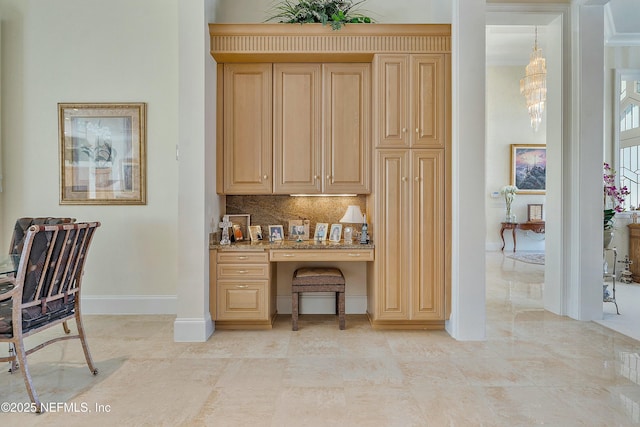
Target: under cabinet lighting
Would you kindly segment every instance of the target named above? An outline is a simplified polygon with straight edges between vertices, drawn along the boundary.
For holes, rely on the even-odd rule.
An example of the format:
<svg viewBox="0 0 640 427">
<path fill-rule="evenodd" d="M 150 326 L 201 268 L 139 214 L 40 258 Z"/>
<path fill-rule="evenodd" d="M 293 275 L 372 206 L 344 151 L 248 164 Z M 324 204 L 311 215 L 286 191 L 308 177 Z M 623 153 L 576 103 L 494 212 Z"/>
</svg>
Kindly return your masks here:
<svg viewBox="0 0 640 427">
<path fill-rule="evenodd" d="M 290 194 L 290 197 L 355 197 L 358 195 L 356 194 Z"/>
</svg>

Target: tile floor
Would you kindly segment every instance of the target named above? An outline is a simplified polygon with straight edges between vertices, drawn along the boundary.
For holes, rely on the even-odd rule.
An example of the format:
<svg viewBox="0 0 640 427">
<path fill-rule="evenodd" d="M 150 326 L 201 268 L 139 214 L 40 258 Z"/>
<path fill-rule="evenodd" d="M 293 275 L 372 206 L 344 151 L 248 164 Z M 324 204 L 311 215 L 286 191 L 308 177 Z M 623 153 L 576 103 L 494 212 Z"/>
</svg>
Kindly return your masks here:
<svg viewBox="0 0 640 427">
<path fill-rule="evenodd" d="M 492 426 L 626 426 L 640 423 L 640 343 L 592 322 L 577 322 L 541 310 L 543 267 L 503 258 L 499 253 L 487 253 L 487 340 L 482 342 L 456 342 L 444 332 L 406 331 L 373 331 L 363 316 L 348 316 L 346 331 L 339 331 L 332 316 L 302 316 L 298 333 L 290 331 L 290 318 L 282 316 L 271 331 L 219 331 L 206 343 L 173 343 L 172 338 L 172 316 L 85 316 L 91 350 L 101 373 L 96 377 L 91 376 L 84 362 L 80 345 L 76 340 L 55 344 L 29 357 L 33 379 L 43 402 L 73 404 L 78 412 L 63 410 L 41 414 L 1 414 L 0 425 L 95 426 L 131 425 L 168 426 Z M 0 402 L 29 402 L 20 373 L 0 372 Z"/>
</svg>

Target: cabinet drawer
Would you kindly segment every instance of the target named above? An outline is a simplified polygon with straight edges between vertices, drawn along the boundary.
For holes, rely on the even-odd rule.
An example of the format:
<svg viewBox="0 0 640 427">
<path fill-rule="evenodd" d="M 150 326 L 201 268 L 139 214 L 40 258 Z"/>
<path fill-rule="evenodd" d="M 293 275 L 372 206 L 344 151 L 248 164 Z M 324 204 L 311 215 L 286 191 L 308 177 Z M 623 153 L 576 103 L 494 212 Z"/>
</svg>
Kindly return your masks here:
<svg viewBox="0 0 640 427">
<path fill-rule="evenodd" d="M 219 280 L 226 279 L 245 279 L 249 278 L 254 279 L 269 279 L 269 263 L 265 264 L 218 264 L 217 269 L 217 277 Z"/>
<path fill-rule="evenodd" d="M 242 263 L 251 264 L 268 263 L 269 260 L 268 253 L 264 251 L 240 252 L 225 252 L 217 251 L 217 264 L 227 264 L 231 263 L 235 264 Z"/>
<path fill-rule="evenodd" d="M 270 260 L 275 262 L 290 261 L 341 261 L 345 262 L 352 261 L 374 261 L 374 256 L 373 249 L 357 249 L 353 250 L 345 249 L 339 249 L 335 250 L 327 249 L 321 250 L 272 250 L 270 253 Z"/>
<path fill-rule="evenodd" d="M 268 281 L 264 280 L 248 281 L 234 281 L 223 280 L 218 281 L 217 296 L 217 320 L 268 320 L 267 306 L 268 290 Z"/>
</svg>

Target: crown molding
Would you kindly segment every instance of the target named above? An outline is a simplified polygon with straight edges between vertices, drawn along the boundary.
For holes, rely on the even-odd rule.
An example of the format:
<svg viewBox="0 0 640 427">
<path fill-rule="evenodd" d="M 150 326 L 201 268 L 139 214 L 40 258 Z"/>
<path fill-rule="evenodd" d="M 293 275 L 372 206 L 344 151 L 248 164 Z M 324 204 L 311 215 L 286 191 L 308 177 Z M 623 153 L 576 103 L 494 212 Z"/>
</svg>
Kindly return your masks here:
<svg viewBox="0 0 640 427">
<path fill-rule="evenodd" d="M 451 24 L 348 24 L 338 31 L 320 24 L 209 24 L 210 40 L 210 53 L 217 62 L 277 62 L 281 61 L 304 62 L 370 62 L 375 53 L 444 53 L 451 52 Z"/>
</svg>

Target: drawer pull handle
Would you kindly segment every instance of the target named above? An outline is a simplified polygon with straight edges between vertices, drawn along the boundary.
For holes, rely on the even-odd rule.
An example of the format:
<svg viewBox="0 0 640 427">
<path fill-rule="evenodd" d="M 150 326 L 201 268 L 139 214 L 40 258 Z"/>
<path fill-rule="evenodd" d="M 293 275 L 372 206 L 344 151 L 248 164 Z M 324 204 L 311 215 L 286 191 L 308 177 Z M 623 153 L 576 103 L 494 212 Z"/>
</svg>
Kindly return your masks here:
<svg viewBox="0 0 640 427">
<path fill-rule="evenodd" d="M 245 274 L 249 272 L 248 270 L 238 270 L 238 273 L 241 274 Z"/>
<path fill-rule="evenodd" d="M 285 257 L 295 257 L 295 254 L 288 254 L 286 253 L 281 256 Z"/>
<path fill-rule="evenodd" d="M 248 259 L 248 256 L 238 256 L 239 261 L 240 260 L 244 260 Z"/>
<path fill-rule="evenodd" d="M 353 257 L 359 257 L 362 255 L 358 253 L 349 253 L 348 256 Z"/>
<path fill-rule="evenodd" d="M 250 286 L 246 285 L 237 285 L 235 286 L 236 288 L 245 289 L 249 287 Z"/>
</svg>

